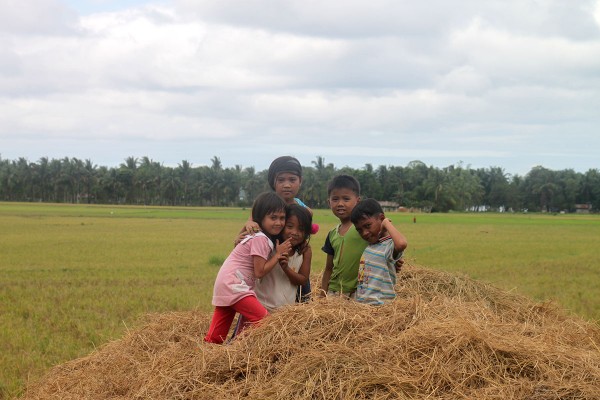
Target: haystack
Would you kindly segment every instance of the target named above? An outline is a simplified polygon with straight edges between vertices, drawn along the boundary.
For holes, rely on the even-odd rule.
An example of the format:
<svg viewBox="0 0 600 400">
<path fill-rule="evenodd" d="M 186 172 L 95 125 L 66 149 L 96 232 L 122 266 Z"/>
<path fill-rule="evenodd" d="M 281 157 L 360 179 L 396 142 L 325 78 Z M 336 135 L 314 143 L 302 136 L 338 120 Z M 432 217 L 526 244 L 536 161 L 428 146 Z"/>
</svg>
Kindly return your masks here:
<svg viewBox="0 0 600 400">
<path fill-rule="evenodd" d="M 121 339 L 107 344 L 90 355 L 55 367 L 38 382 L 28 387 L 24 399 L 391 399 L 600 399 L 600 326 L 569 315 L 549 304 L 538 304 L 528 299 L 467 278 L 415 266 L 405 266 L 397 284 L 398 299 L 391 304 L 379 308 L 341 299 L 317 299 L 306 304 L 288 307 L 274 314 L 230 344 L 222 346 L 202 343 L 201 339 L 207 328 L 210 315 L 198 311 L 148 315 L 138 328 L 129 332 Z"/>
</svg>

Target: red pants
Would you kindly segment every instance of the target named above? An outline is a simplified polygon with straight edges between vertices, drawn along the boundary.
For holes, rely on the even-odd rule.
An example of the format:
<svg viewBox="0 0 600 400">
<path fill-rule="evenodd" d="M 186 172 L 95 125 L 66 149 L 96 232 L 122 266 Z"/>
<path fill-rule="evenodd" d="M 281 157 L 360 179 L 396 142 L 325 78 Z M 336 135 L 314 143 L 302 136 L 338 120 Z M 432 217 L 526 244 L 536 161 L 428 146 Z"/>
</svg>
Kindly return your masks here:
<svg viewBox="0 0 600 400">
<path fill-rule="evenodd" d="M 204 339 L 205 342 L 221 344 L 226 339 L 236 313 L 240 313 L 245 319 L 251 323 L 256 323 L 265 317 L 268 313 L 264 306 L 259 302 L 255 296 L 247 296 L 230 306 L 216 306 L 212 318 L 208 331 Z"/>
</svg>

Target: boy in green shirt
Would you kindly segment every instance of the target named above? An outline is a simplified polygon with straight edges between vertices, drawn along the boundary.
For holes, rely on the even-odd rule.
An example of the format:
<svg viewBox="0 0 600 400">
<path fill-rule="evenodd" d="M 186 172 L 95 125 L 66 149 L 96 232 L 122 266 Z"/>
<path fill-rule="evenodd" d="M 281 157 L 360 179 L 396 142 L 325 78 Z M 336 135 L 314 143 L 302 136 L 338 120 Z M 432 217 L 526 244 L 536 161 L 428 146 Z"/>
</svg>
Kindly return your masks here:
<svg viewBox="0 0 600 400">
<path fill-rule="evenodd" d="M 354 297 L 357 286 L 359 264 L 362 253 L 368 244 L 353 227 L 350 217 L 353 209 L 360 200 L 360 184 L 354 177 L 347 175 L 340 175 L 333 178 L 328 187 L 328 203 L 333 213 L 341 222 L 328 233 L 325 243 L 322 249 L 327 255 L 326 264 L 322 279 L 322 294 L 339 295 Z"/>
</svg>

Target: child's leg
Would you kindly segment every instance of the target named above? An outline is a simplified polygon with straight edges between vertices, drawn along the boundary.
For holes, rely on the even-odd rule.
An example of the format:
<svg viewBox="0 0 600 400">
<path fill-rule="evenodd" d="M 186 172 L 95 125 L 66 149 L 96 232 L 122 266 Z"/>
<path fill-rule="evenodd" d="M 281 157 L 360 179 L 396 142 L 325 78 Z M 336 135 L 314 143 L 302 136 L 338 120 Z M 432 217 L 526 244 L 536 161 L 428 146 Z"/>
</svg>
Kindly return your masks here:
<svg viewBox="0 0 600 400">
<path fill-rule="evenodd" d="M 232 307 L 223 307 L 217 306 L 214 311 L 208 331 L 204 339 L 205 342 L 221 344 L 226 338 L 236 313 L 235 309 Z"/>
<path fill-rule="evenodd" d="M 243 298 L 232 306 L 242 317 L 240 319 L 239 328 L 236 333 L 237 334 L 241 333 L 248 325 L 253 324 L 259 321 L 269 314 L 265 307 L 259 302 L 255 296 L 248 296 Z"/>
</svg>

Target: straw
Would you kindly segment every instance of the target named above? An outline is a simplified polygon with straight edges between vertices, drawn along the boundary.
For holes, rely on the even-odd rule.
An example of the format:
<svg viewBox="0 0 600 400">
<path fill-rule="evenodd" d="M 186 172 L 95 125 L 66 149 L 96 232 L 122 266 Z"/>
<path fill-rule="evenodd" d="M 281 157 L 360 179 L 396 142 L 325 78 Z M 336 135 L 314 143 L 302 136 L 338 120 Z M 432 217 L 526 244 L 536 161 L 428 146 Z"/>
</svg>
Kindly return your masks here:
<svg viewBox="0 0 600 400">
<path fill-rule="evenodd" d="M 107 344 L 88 356 L 57 366 L 26 389 L 25 399 L 389 399 L 600 399 L 600 326 L 569 314 L 551 304 L 537 303 L 529 299 L 462 276 L 440 272 L 418 266 L 404 266 L 396 287 L 398 298 L 393 302 L 378 308 L 339 298 L 314 298 L 308 303 L 285 307 L 248 330 L 228 346 L 202 343 L 211 315 L 195 311 L 148 315 L 121 339 Z"/>
</svg>

